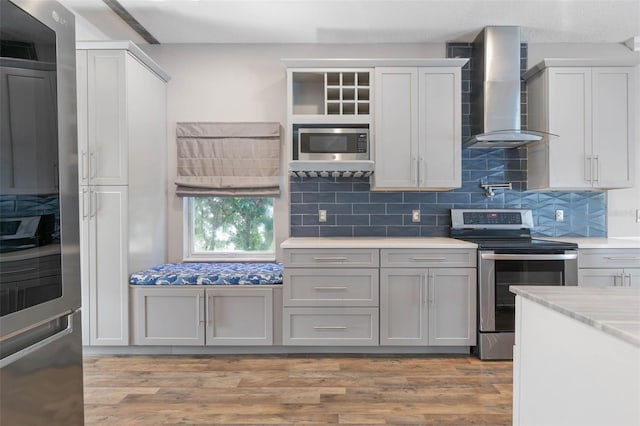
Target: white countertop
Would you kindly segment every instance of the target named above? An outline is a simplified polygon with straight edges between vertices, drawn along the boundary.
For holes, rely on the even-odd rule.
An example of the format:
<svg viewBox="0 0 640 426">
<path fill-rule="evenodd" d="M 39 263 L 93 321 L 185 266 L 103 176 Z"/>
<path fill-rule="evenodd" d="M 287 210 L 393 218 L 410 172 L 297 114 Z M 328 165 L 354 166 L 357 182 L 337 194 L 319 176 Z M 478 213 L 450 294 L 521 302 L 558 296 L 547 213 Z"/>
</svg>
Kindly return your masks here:
<svg viewBox="0 0 640 426">
<path fill-rule="evenodd" d="M 533 286 L 510 286 L 511 292 L 538 303 L 560 313 L 568 316 L 608 334 L 629 342 L 635 346 L 640 347 L 640 289 L 636 288 L 606 287 L 601 288 L 585 287 Z"/>
<path fill-rule="evenodd" d="M 286 240 L 281 244 L 281 248 L 285 249 L 302 248 L 429 248 L 452 249 L 473 249 L 478 248 L 476 244 L 464 241 L 443 237 L 408 237 L 404 238 L 386 237 L 351 237 L 313 238 L 293 237 Z"/>
<path fill-rule="evenodd" d="M 328 237 L 321 238 L 305 237 L 293 237 L 286 240 L 281 244 L 281 248 L 473 248 L 477 248 L 477 244 L 451 238 L 441 237 Z M 592 248 L 614 249 L 621 248 L 629 249 L 640 248 L 640 237 L 567 237 L 563 238 L 549 237 L 534 237 L 541 239 L 555 241 L 576 243 L 581 249 Z"/>
<path fill-rule="evenodd" d="M 578 247 L 583 249 L 586 248 L 640 248 L 640 237 L 575 237 L 573 238 L 569 237 L 565 238 L 543 237 L 534 237 L 540 239 L 574 243 L 578 244 Z"/>
</svg>

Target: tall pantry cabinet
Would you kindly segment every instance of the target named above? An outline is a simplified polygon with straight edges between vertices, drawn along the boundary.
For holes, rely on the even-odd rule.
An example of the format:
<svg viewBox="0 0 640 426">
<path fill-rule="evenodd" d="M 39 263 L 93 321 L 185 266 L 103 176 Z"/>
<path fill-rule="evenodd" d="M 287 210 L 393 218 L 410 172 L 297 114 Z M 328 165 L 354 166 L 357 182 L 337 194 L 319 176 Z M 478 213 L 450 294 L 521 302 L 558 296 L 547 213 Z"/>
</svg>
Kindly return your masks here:
<svg viewBox="0 0 640 426">
<path fill-rule="evenodd" d="M 130 273 L 164 262 L 166 255 L 166 202 L 167 198 L 166 141 L 166 84 L 169 79 L 168 75 L 132 42 L 93 42 L 77 44 L 78 140 L 81 235 L 83 345 L 129 345 L 129 313 L 128 278 Z"/>
</svg>

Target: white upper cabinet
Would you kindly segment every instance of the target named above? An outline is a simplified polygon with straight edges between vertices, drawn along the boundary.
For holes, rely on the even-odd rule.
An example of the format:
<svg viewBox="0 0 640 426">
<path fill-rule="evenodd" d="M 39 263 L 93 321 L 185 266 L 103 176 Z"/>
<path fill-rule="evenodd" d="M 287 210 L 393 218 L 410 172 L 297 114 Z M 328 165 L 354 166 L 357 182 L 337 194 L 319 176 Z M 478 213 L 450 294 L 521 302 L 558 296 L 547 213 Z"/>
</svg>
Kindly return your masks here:
<svg viewBox="0 0 640 426">
<path fill-rule="evenodd" d="M 128 185 L 130 180 L 130 173 L 138 167 L 148 153 L 146 149 L 156 144 L 160 147 L 164 142 L 165 132 L 166 101 L 166 82 L 170 78 L 153 63 L 142 61 L 147 57 L 131 44 L 127 43 L 125 48 L 117 48 L 119 42 L 114 42 L 114 49 L 95 47 L 97 43 L 83 43 L 81 48 L 76 51 L 77 65 L 78 105 L 79 185 Z M 141 144 L 140 139 L 151 142 Z"/>
<path fill-rule="evenodd" d="M 635 73 L 634 68 L 629 66 L 579 66 L 578 60 L 546 60 L 525 74 L 527 80 L 529 96 L 528 125 L 530 129 L 541 130 L 557 135 L 546 138 L 543 142 L 528 145 L 528 189 L 606 189 L 632 187 L 635 132 L 633 116 L 635 105 L 634 93 Z"/>
<path fill-rule="evenodd" d="M 133 60 L 125 50 L 83 50 L 77 52 L 79 67 L 86 68 L 86 74 L 78 73 L 78 81 L 86 85 L 86 98 L 80 101 L 86 108 L 80 109 L 85 116 L 80 119 L 79 144 L 80 168 L 80 183 L 100 185 L 124 185 L 128 183 L 128 155 L 127 138 L 126 63 Z"/>
<path fill-rule="evenodd" d="M 374 157 L 376 165 L 372 189 L 433 190 L 451 189 L 461 187 L 461 68 L 465 61 L 458 66 L 428 67 L 375 67 L 375 122 Z"/>
</svg>

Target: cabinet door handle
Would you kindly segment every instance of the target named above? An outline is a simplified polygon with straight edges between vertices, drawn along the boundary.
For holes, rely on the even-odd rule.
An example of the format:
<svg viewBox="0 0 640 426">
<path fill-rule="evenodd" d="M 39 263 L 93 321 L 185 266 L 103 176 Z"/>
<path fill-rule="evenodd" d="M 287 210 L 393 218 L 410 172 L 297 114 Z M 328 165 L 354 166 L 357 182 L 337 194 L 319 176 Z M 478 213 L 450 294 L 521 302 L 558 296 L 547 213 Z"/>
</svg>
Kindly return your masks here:
<svg viewBox="0 0 640 426">
<path fill-rule="evenodd" d="M 88 192 L 86 188 L 83 188 L 81 197 L 82 199 L 81 207 L 82 205 L 82 217 L 83 219 L 87 219 L 89 215 L 89 208 L 87 205 L 89 197 L 88 196 Z"/>
<path fill-rule="evenodd" d="M 345 290 L 348 288 L 344 286 L 314 286 L 313 289 L 318 291 L 327 290 L 331 291 L 334 290 Z"/>
<path fill-rule="evenodd" d="M 97 212 L 97 195 L 95 191 L 91 189 L 90 194 L 89 201 L 90 217 L 95 217 Z"/>
<path fill-rule="evenodd" d="M 418 158 L 414 156 L 411 161 L 411 168 L 410 172 L 411 176 L 411 182 L 415 184 L 417 187 L 418 183 Z"/>
<path fill-rule="evenodd" d="M 596 155 L 594 156 L 593 157 L 594 171 L 592 176 L 594 176 L 592 180 L 595 182 L 598 182 L 599 180 L 599 159 L 598 155 Z"/>
<path fill-rule="evenodd" d="M 427 304 L 428 297 L 427 292 L 428 292 L 427 283 L 427 273 L 423 273 L 420 277 L 420 287 L 422 295 L 422 301 L 423 305 Z"/>
<path fill-rule="evenodd" d="M 96 175 L 96 170 L 97 166 L 95 152 L 92 150 L 90 153 L 90 163 L 89 161 L 90 177 L 95 179 Z"/>
<path fill-rule="evenodd" d="M 432 305 L 434 304 L 435 294 L 435 273 L 431 273 L 430 275 L 429 284 L 429 304 Z"/>
<path fill-rule="evenodd" d="M 197 296 L 197 303 L 199 315 L 199 324 L 203 325 L 205 324 L 205 320 L 203 310 L 201 306 L 201 299 L 202 297 L 199 293 Z"/>
<path fill-rule="evenodd" d="M 316 261 L 345 261 L 349 259 L 346 257 L 338 256 L 334 256 L 332 257 L 314 257 L 313 259 Z"/>
<path fill-rule="evenodd" d="M 605 257 L 605 259 L 610 260 L 625 260 L 623 261 L 630 260 L 640 260 L 640 257 L 634 256 L 621 256 L 619 257 L 612 256 L 608 257 Z"/>
<path fill-rule="evenodd" d="M 590 183 L 592 183 L 591 175 L 592 171 L 592 157 L 588 154 L 585 158 L 584 176 L 584 180 Z"/>
<path fill-rule="evenodd" d="M 87 179 L 88 175 L 87 153 L 86 150 L 82 150 L 81 157 L 82 177 L 83 182 Z"/>
<path fill-rule="evenodd" d="M 419 182 L 419 186 L 424 186 L 424 182 L 426 175 L 426 169 L 427 171 L 426 163 L 422 157 L 421 158 L 420 156 L 418 165 L 419 167 L 419 178 L 420 178 Z"/>
<path fill-rule="evenodd" d="M 313 329 L 316 330 L 346 330 L 347 328 L 347 326 L 314 326 Z"/>
<path fill-rule="evenodd" d="M 414 261 L 433 261 L 438 262 L 447 261 L 447 258 L 445 257 L 422 257 L 416 256 L 411 258 Z"/>
<path fill-rule="evenodd" d="M 213 327 L 214 307 L 214 303 L 215 297 L 213 296 L 207 296 L 206 303 L 205 301 L 206 311 L 206 325 L 211 328 L 211 329 L 212 334 L 214 330 Z"/>
</svg>

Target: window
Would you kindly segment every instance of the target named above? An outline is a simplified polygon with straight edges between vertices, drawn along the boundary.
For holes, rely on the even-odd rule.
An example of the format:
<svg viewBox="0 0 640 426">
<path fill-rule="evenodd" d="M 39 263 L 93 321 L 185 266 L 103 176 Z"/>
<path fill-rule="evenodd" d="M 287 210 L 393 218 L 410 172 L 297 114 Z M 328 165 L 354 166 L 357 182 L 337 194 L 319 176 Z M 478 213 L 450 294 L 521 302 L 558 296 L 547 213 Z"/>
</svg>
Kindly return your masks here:
<svg viewBox="0 0 640 426">
<path fill-rule="evenodd" d="M 186 199 L 188 215 L 188 241 L 186 257 L 193 259 L 230 260 L 275 260 L 274 223 L 274 198 L 268 197 L 190 197 Z"/>
</svg>

